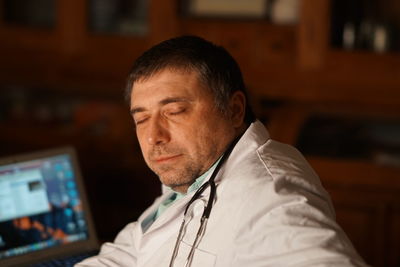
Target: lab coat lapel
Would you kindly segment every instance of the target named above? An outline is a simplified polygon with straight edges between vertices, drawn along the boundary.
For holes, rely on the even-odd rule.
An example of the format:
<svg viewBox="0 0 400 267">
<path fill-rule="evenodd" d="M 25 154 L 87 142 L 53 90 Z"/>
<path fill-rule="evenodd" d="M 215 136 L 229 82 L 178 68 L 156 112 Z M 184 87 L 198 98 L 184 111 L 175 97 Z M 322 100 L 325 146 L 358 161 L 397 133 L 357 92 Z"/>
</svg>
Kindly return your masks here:
<svg viewBox="0 0 400 267">
<path fill-rule="evenodd" d="M 183 219 L 183 215 L 185 207 L 191 196 L 186 196 L 175 203 L 170 207 L 151 225 L 147 231 L 143 234 L 140 247 L 141 247 L 140 253 L 141 255 L 140 261 L 144 263 L 150 260 L 149 256 L 151 256 L 153 251 L 157 251 L 157 257 L 162 256 L 162 253 L 166 255 L 163 257 L 170 257 L 178 234 L 180 225 Z M 168 243 L 168 245 L 164 244 Z"/>
</svg>

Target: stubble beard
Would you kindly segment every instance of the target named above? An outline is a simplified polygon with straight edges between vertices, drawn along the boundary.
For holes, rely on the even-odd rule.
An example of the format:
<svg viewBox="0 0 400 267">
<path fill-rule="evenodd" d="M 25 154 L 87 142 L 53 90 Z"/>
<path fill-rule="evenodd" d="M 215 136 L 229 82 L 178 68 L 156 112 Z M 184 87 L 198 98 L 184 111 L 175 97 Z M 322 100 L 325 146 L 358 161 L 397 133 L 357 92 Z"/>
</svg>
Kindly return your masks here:
<svg viewBox="0 0 400 267">
<path fill-rule="evenodd" d="M 162 166 L 162 168 L 158 168 L 157 170 L 153 170 L 158 176 L 161 182 L 165 185 L 173 189 L 174 190 L 179 191 L 181 190 L 177 190 L 181 188 L 186 188 L 190 186 L 201 174 L 201 170 L 195 166 L 191 163 L 189 163 L 184 166 L 180 168 L 173 166 Z"/>
<path fill-rule="evenodd" d="M 207 162 L 210 158 L 215 156 L 216 152 L 215 146 L 210 146 L 211 150 L 206 153 L 199 153 L 197 159 L 192 158 L 186 153 L 182 153 L 182 151 L 177 149 L 161 148 L 156 148 L 149 154 L 151 159 L 156 156 L 164 154 L 182 154 L 184 162 L 180 164 L 169 164 L 161 165 L 157 166 L 156 164 L 148 164 L 150 168 L 159 178 L 162 183 L 176 191 L 181 191 L 182 188 L 184 192 L 190 185 L 194 183 L 196 179 L 202 175 L 210 166 L 204 166 L 205 162 Z"/>
</svg>

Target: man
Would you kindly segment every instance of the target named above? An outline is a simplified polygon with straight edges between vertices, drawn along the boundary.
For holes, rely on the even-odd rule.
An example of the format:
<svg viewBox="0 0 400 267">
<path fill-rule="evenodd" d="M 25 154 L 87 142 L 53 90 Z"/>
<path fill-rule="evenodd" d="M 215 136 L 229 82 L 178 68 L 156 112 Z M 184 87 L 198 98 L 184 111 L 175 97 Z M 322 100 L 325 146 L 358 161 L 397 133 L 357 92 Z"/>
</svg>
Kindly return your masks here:
<svg viewBox="0 0 400 267">
<path fill-rule="evenodd" d="M 113 243 L 104 244 L 99 255 L 82 262 L 78 266 L 275 266 L 365 266 L 340 228 L 334 221 L 334 211 L 329 198 L 315 173 L 295 148 L 271 140 L 266 129 L 254 116 L 248 104 L 241 72 L 237 64 L 226 50 L 198 37 L 184 36 L 162 42 L 144 53 L 135 63 L 129 77 L 127 92 L 138 139 L 146 163 L 159 177 L 163 185 L 163 195 L 133 223 L 123 229 Z M 196 192 L 200 188 L 205 191 Z"/>
</svg>

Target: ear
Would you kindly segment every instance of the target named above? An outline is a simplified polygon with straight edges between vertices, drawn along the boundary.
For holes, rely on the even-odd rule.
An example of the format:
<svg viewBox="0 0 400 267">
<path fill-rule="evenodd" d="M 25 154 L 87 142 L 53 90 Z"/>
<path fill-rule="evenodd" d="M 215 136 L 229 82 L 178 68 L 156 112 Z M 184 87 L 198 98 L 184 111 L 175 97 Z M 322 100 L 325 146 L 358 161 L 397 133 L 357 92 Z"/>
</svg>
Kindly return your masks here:
<svg viewBox="0 0 400 267">
<path fill-rule="evenodd" d="M 232 123 L 235 128 L 239 128 L 243 125 L 245 112 L 246 100 L 244 93 L 240 91 L 235 91 L 237 92 L 234 92 L 230 99 L 230 106 L 231 115 L 230 113 Z"/>
</svg>

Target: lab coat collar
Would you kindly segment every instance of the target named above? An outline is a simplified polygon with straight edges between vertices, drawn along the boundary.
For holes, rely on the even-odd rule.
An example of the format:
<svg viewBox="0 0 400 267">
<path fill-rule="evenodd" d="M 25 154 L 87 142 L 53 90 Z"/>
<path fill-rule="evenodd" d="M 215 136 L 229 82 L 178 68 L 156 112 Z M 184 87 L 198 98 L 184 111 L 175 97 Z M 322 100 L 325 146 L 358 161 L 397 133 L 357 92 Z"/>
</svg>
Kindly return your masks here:
<svg viewBox="0 0 400 267">
<path fill-rule="evenodd" d="M 258 120 L 254 121 L 244 133 L 232 151 L 231 154 L 221 168 L 215 180 L 217 184 L 223 179 L 225 179 L 224 173 L 229 170 L 233 168 L 238 168 L 242 165 L 244 160 L 248 157 L 248 154 L 256 150 L 270 139 L 270 135 L 264 125 Z"/>
</svg>

